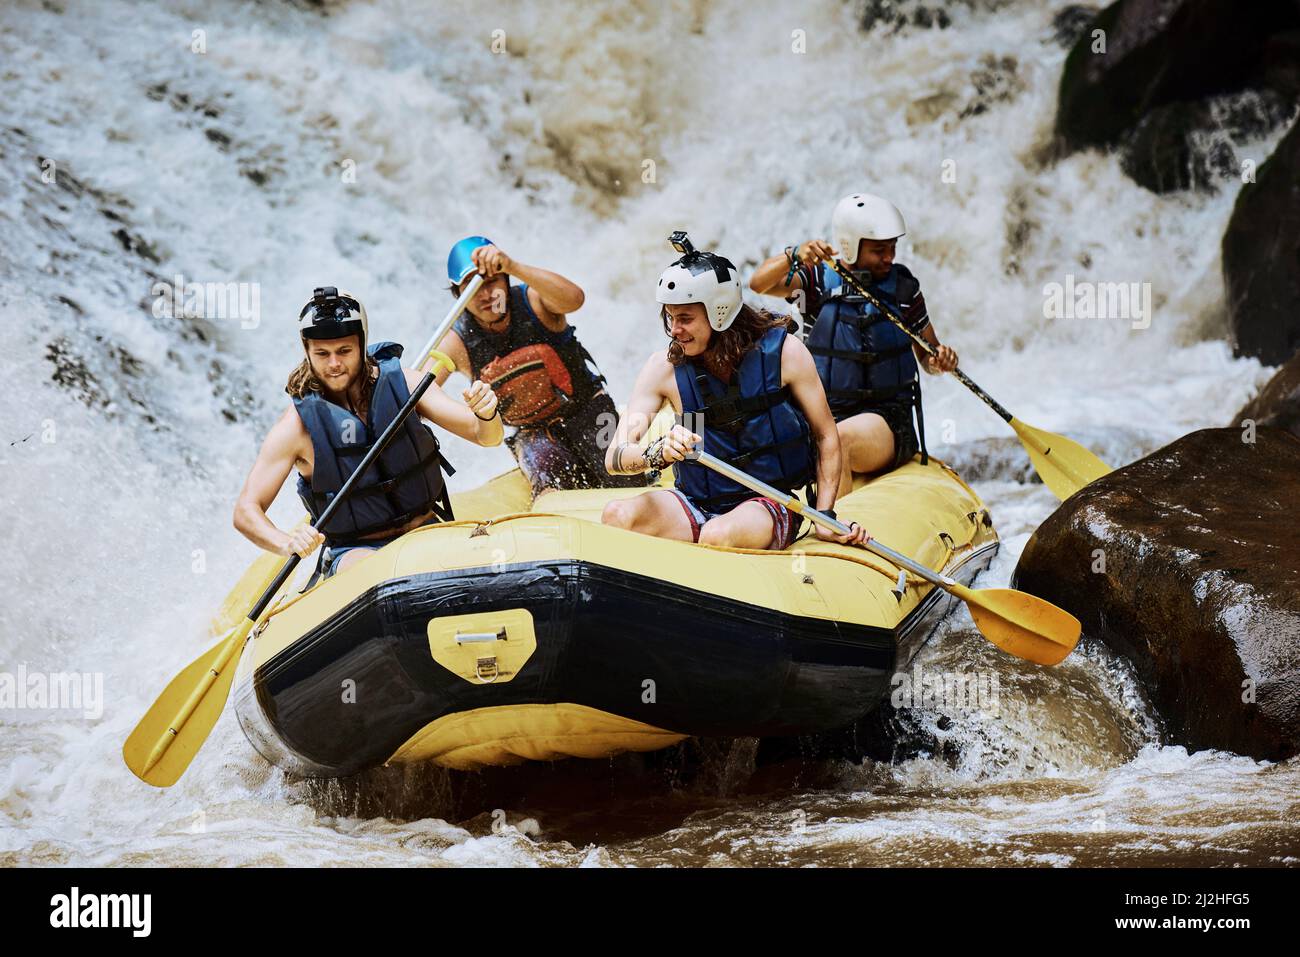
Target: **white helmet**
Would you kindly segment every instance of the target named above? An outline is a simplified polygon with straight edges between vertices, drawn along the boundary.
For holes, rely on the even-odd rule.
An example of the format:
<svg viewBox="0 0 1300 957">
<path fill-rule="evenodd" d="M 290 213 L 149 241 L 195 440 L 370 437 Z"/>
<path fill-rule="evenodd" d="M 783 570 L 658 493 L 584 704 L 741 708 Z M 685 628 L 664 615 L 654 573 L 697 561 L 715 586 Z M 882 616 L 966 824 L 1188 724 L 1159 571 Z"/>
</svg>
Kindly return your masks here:
<svg viewBox="0 0 1300 957">
<path fill-rule="evenodd" d="M 865 193 L 855 193 L 840 200 L 834 208 L 831 221 L 832 243 L 844 260 L 851 266 L 857 260 L 861 239 L 890 240 L 906 234 L 906 226 L 900 211 L 889 201 L 876 195 Z"/>
<path fill-rule="evenodd" d="M 685 304 L 699 302 L 705 306 L 708 322 L 715 331 L 722 332 L 731 325 L 742 304 L 742 296 L 739 272 L 730 260 L 712 253 L 695 250 L 683 232 L 675 232 L 669 241 L 684 255 L 667 268 L 659 278 L 656 299 L 661 304 Z"/>
</svg>

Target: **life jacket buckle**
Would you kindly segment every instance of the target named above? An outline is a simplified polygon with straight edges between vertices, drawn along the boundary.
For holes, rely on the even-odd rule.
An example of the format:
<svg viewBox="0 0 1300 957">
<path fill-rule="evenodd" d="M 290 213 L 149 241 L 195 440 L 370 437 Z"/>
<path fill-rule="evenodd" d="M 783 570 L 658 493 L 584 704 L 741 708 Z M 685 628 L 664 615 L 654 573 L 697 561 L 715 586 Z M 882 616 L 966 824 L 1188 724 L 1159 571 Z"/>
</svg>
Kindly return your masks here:
<svg viewBox="0 0 1300 957">
<path fill-rule="evenodd" d="M 704 410 L 704 414 L 708 421 L 708 427 L 730 434 L 738 434 L 744 429 L 744 419 L 737 406 L 736 400 L 738 396 L 729 394 L 708 404 Z"/>
</svg>

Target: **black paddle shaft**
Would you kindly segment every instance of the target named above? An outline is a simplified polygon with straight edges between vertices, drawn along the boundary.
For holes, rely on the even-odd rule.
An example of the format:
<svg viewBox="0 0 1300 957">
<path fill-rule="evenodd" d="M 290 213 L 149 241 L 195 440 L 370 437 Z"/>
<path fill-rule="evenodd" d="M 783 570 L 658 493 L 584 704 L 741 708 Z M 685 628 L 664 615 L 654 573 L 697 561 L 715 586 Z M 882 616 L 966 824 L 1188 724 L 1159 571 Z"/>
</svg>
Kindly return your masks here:
<svg viewBox="0 0 1300 957">
<path fill-rule="evenodd" d="M 314 525 L 318 528 L 324 527 L 337 509 L 344 503 L 358 479 L 382 452 L 435 379 L 434 374 L 430 372 L 425 374 L 407 401 L 370 449 Z M 246 618 L 255 622 L 285 582 L 292 575 L 302 557 L 294 553 L 286 562 L 276 577 L 251 610 Z"/>
<path fill-rule="evenodd" d="M 922 347 L 925 352 L 931 356 L 935 356 L 935 350 L 927 341 L 907 328 L 900 317 L 863 287 L 850 270 L 839 262 L 832 260 L 830 264 L 835 271 L 872 305 Z M 953 370 L 953 375 L 982 400 L 1005 421 L 1011 422 L 1013 416 L 977 384 L 967 376 L 959 368 Z"/>
</svg>

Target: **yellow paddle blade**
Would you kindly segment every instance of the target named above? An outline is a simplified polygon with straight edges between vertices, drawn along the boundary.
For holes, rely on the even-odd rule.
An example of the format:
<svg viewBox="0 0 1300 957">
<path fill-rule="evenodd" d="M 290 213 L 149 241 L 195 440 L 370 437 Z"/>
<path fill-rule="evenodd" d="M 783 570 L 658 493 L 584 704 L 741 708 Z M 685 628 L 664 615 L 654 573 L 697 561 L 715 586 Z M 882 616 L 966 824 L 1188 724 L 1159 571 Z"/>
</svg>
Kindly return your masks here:
<svg viewBox="0 0 1300 957">
<path fill-rule="evenodd" d="M 226 635 L 244 619 L 249 610 L 269 586 L 284 564 L 285 558 L 274 553 L 262 551 L 228 593 L 210 624 L 208 633 L 214 638 Z M 301 527 L 309 521 L 310 516 L 303 516 L 293 528 Z"/>
<path fill-rule="evenodd" d="M 1013 417 L 1009 423 L 1020 438 L 1038 475 L 1057 498 L 1063 501 L 1091 482 L 1111 472 L 1112 468 L 1083 446 L 1062 436 L 1030 426 Z"/>
<path fill-rule="evenodd" d="M 1041 598 L 1013 589 L 972 589 L 958 583 L 949 590 L 966 603 L 978 628 L 984 636 L 1008 653 L 1044 665 L 1055 665 L 1065 659 L 1076 646 L 1081 634 L 1081 624 L 1074 616 Z"/>
<path fill-rule="evenodd" d="M 238 625 L 284 565 L 285 557 L 269 552 L 261 552 L 228 594 L 210 623 L 209 632 L 213 638 L 225 635 Z"/>
<path fill-rule="evenodd" d="M 241 650 L 253 623 L 246 619 L 231 634 L 197 659 L 173 679 L 137 725 L 123 746 L 123 757 L 130 770 L 146 783 L 158 787 L 169 787 L 180 778 L 212 730 L 227 701 Z"/>
</svg>

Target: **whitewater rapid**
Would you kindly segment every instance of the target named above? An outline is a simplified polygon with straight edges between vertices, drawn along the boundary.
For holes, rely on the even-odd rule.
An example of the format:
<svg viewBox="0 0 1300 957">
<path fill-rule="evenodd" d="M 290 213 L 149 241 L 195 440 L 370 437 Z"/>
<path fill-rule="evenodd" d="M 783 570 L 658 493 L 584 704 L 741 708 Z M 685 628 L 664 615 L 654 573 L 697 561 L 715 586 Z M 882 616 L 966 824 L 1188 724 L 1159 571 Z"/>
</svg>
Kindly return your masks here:
<svg viewBox="0 0 1300 957">
<path fill-rule="evenodd" d="M 1123 177 L 1115 158 L 1092 151 L 1055 161 L 1049 143 L 1063 49 L 1053 36 L 1051 8 L 1030 0 L 954 6 L 948 29 L 860 27 L 858 6 L 823 0 L 786 11 L 738 2 L 522 3 L 327 3 L 323 9 L 241 3 L 26 2 L 0 9 L 0 329 L 12 403 L 1 431 L 0 669 L 103 675 L 103 713 L 0 710 L 0 863 L 176 864 L 1145 863 L 1297 862 L 1296 766 L 1158 746 L 1158 724 L 1124 664 L 1092 646 L 1049 674 L 997 655 L 959 612 L 921 654 L 923 665 L 998 670 L 1011 717 L 914 713 L 953 753 L 836 770 L 831 790 L 746 793 L 744 748 L 714 764 L 740 769 L 660 805 L 642 830 L 556 811 L 532 837 L 484 818 L 444 821 L 445 772 L 391 772 L 383 779 L 406 792 L 378 810 L 350 814 L 344 789 L 287 780 L 252 751 L 227 713 L 182 783 L 164 792 L 141 785 L 121 763 L 120 744 L 167 680 L 208 645 L 207 619 L 255 552 L 230 526 L 231 506 L 300 353 L 291 322 L 313 285 L 337 284 L 366 300 L 373 334 L 417 347 L 450 304 L 443 266 L 448 245 L 465 234 L 486 233 L 517 259 L 558 270 L 583 285 L 587 305 L 571 318 L 621 401 L 659 333 L 652 289 L 677 227 L 749 269 L 784 245 L 827 234 L 834 200 L 855 189 L 885 193 L 901 208 L 910 227 L 897 256 L 919 277 L 939 336 L 961 354 L 963 369 L 1022 420 L 1079 438 L 1118 466 L 1196 428 L 1225 425 L 1270 371 L 1230 353 L 1218 245 L 1240 184 L 1226 179 L 1216 193 L 1154 196 Z M 1028 535 L 1056 506 L 1042 484 L 1032 484 L 1002 422 L 950 378 L 924 380 L 929 449 L 971 476 L 1002 534 L 1003 551 L 980 585 L 1006 584 Z M 1044 286 L 1067 280 L 1150 283 L 1152 320 L 1044 318 Z M 193 281 L 258 284 L 258 321 L 158 317 L 155 285 L 180 274 Z M 447 441 L 459 490 L 511 467 L 507 453 Z M 270 514 L 283 525 L 302 511 L 288 486 Z M 609 814 L 636 818 L 637 798 L 619 797 Z M 1278 136 L 1241 148 L 1262 161 Z"/>
</svg>

